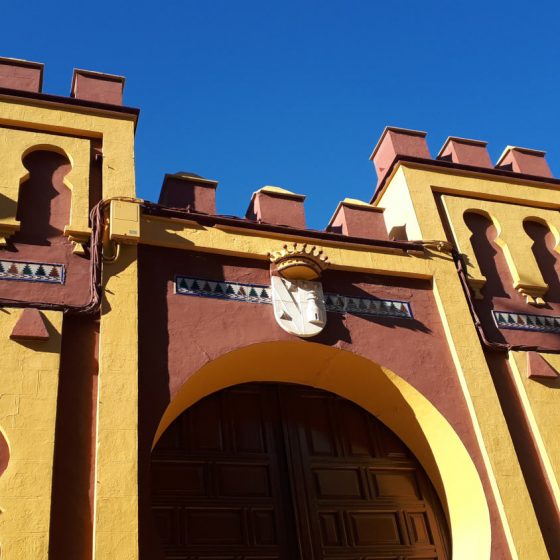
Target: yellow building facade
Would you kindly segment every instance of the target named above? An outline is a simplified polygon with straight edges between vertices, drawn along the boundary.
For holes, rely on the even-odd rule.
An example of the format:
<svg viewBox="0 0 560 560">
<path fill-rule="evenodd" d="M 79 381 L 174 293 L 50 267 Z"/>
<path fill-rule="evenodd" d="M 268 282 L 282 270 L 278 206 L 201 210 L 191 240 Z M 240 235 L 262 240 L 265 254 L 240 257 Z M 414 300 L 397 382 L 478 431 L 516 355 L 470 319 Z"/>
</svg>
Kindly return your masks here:
<svg viewBox="0 0 560 560">
<path fill-rule="evenodd" d="M 304 196 L 274 186 L 255 191 L 244 218 L 221 217 L 215 211 L 216 182 L 188 173 L 166 174 L 158 203 L 140 200 L 135 195 L 134 138 L 138 110 L 122 106 L 123 77 L 76 70 L 68 99 L 42 93 L 42 64 L 0 58 L 0 324 L 2 367 L 0 390 L 0 557 L 8 559 L 274 559 L 560 559 L 559 486 L 560 450 L 556 435 L 560 340 L 559 181 L 551 175 L 542 152 L 509 146 L 494 166 L 483 142 L 450 137 L 435 159 L 429 153 L 423 132 L 387 127 L 371 155 L 379 181 L 370 203 L 343 198 L 323 232 L 305 228 Z"/>
</svg>

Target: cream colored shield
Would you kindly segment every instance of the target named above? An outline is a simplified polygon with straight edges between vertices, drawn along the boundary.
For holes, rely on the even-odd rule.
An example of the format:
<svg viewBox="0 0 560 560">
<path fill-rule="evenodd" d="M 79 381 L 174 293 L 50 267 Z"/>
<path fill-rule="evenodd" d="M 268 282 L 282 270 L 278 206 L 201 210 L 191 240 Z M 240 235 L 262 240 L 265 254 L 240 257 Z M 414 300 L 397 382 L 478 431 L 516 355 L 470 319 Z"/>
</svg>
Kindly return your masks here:
<svg viewBox="0 0 560 560">
<path fill-rule="evenodd" d="M 289 280 L 276 276 L 272 276 L 272 297 L 275 319 L 282 329 L 292 334 L 302 337 L 311 337 L 321 333 L 326 323 L 326 311 L 324 303 L 322 286 L 320 282 L 300 280 Z"/>
</svg>

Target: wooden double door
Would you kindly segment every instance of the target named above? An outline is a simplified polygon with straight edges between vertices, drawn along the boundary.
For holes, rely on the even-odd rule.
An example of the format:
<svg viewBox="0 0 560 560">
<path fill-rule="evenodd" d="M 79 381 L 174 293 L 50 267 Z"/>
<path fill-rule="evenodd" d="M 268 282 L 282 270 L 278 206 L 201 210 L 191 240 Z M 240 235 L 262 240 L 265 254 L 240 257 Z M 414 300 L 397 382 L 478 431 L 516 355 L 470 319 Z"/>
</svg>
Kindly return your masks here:
<svg viewBox="0 0 560 560">
<path fill-rule="evenodd" d="M 223 390 L 200 401 L 181 415 L 164 434 L 153 451 L 151 469 L 152 507 L 166 560 L 372 560 L 445 559 L 449 557 L 445 523 L 439 503 L 424 472 L 401 441 L 377 419 L 356 405 L 329 393 L 295 385 L 269 384 L 245 384 Z"/>
</svg>

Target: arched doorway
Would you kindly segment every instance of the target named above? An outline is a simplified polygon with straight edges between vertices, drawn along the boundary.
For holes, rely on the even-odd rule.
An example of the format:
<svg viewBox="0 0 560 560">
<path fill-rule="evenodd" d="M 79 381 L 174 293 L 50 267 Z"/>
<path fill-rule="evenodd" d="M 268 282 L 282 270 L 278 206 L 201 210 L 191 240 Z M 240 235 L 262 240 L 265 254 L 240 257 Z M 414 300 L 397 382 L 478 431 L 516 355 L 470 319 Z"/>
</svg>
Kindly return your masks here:
<svg viewBox="0 0 560 560">
<path fill-rule="evenodd" d="M 447 529 L 439 502 L 424 471 L 403 443 L 376 418 L 355 404 L 328 392 L 298 385 L 263 383 L 249 383 L 228 388 L 207 396 L 181 414 L 162 435 L 152 453 L 152 507 L 166 557 L 193 560 L 273 559 L 292 560 L 355 560 L 385 558 L 449 559 Z"/>
</svg>

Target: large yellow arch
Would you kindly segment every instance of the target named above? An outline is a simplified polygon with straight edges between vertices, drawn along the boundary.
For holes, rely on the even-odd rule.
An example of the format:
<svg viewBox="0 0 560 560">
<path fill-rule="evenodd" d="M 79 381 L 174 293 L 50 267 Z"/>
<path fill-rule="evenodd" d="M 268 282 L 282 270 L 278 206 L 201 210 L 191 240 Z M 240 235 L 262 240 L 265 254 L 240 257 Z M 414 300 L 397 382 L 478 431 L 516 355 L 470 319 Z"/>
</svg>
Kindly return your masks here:
<svg viewBox="0 0 560 560">
<path fill-rule="evenodd" d="M 377 417 L 404 441 L 423 466 L 435 487 L 447 513 L 453 546 L 453 560 L 489 560 L 491 551 L 491 533 L 489 512 L 481 481 L 471 458 L 457 434 L 438 410 L 420 393 L 408 383 L 391 371 L 367 359 L 342 350 L 314 343 L 295 341 L 260 343 L 230 352 L 206 364 L 188 379 L 177 393 L 163 415 L 154 440 L 154 445 L 165 430 L 183 411 L 205 396 L 224 388 L 241 383 L 260 381 L 293 383 L 311 386 L 335 393 L 356 403 Z"/>
</svg>

